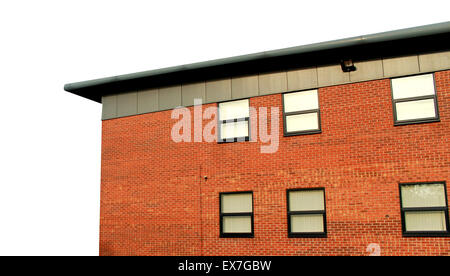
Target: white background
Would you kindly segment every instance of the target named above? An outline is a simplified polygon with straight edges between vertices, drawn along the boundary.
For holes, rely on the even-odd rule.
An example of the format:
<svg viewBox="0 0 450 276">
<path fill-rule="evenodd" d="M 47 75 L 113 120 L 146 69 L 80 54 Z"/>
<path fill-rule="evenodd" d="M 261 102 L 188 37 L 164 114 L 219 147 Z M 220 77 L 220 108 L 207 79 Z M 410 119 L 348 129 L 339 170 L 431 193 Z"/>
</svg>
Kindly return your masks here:
<svg viewBox="0 0 450 276">
<path fill-rule="evenodd" d="M 0 4 L 0 114 L 1 122 L 0 153 L 0 255 L 98 255 L 101 133 L 101 105 L 63 91 L 63 85 L 67 83 L 207 60 L 282 48 L 440 22 L 449 20 L 450 1 L 317 1 L 235 1 L 231 0 L 223 1 L 147 1 L 43 0 L 39 1 L 3 0 Z"/>
</svg>

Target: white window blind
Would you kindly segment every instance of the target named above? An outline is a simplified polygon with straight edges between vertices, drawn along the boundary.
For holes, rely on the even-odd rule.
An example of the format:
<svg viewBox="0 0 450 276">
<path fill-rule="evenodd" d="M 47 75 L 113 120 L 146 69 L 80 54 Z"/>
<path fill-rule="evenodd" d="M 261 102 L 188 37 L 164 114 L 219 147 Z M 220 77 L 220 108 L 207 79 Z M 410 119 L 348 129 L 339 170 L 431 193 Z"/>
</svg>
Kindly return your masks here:
<svg viewBox="0 0 450 276">
<path fill-rule="evenodd" d="M 407 231 L 446 231 L 446 222 L 445 215 L 444 211 L 431 211 L 427 212 L 405 212 L 405 222 Z"/>
<path fill-rule="evenodd" d="M 318 114 L 316 113 L 305 113 L 307 114 L 302 114 L 286 116 L 286 128 L 287 132 L 291 132 L 312 130 L 316 130 L 319 128 L 318 121 Z"/>
<path fill-rule="evenodd" d="M 427 75 L 422 75 L 407 77 L 398 78 L 392 79 L 392 83 L 393 95 L 394 99 L 402 99 L 430 95 L 435 95 L 433 75 L 431 74 L 425 74 Z"/>
<path fill-rule="evenodd" d="M 238 121 L 240 122 L 235 122 L 225 123 L 221 124 L 221 139 L 225 139 L 227 140 L 232 139 L 238 137 L 247 137 L 249 129 L 248 128 L 248 121 Z"/>
<path fill-rule="evenodd" d="M 396 105 L 397 116 L 397 120 L 401 121 L 418 119 L 421 118 L 432 118 L 436 117 L 435 106 L 434 99 L 424 99 L 426 100 L 421 100 L 401 102 L 397 102 Z"/>
<path fill-rule="evenodd" d="M 223 219 L 223 232 L 226 233 L 250 233 L 251 231 L 251 217 L 245 216 L 225 216 Z"/>
<path fill-rule="evenodd" d="M 289 204 L 290 211 L 310 211 L 315 210 L 315 211 L 324 209 L 324 198 L 322 190 L 307 190 L 303 191 L 291 191 L 290 194 L 290 206 Z"/>
<path fill-rule="evenodd" d="M 310 215 L 304 214 L 306 215 L 291 215 L 291 232 L 296 233 L 303 233 L 320 232 L 324 232 L 323 223 L 323 215 L 319 214 L 314 214 Z"/>
<path fill-rule="evenodd" d="M 408 185 L 402 186 L 402 195 L 403 207 L 407 208 L 410 207 L 444 207 L 446 204 L 445 193 L 445 189 L 444 184 L 419 184 L 415 185 Z"/>
<path fill-rule="evenodd" d="M 318 109 L 319 107 L 318 99 L 317 90 L 309 90 L 311 91 L 306 91 L 291 93 L 284 94 L 284 112 L 291 112 L 309 110 Z"/>
<path fill-rule="evenodd" d="M 220 120 L 227 120 L 241 118 L 249 117 L 249 101 L 250 100 L 247 99 L 243 100 L 233 101 L 221 103 L 219 105 L 219 116 Z"/>
<path fill-rule="evenodd" d="M 246 213 L 252 212 L 252 195 L 249 193 L 237 193 L 233 194 L 223 194 L 222 197 L 222 213 L 243 213 L 248 212 Z"/>
</svg>

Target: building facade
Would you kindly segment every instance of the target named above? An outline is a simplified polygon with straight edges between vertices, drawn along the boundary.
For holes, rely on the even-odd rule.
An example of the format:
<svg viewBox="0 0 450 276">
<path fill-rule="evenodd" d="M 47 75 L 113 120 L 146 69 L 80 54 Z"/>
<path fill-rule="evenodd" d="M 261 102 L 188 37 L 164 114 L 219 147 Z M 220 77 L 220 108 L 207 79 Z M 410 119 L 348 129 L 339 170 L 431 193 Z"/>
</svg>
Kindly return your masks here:
<svg viewBox="0 0 450 276">
<path fill-rule="evenodd" d="M 450 235 L 447 186 L 450 180 L 450 32 L 449 22 L 409 29 L 293 48 L 247 56 L 152 71 L 66 85 L 66 91 L 103 103 L 100 247 L 100 255 L 446 255 L 450 255 Z M 216 140 L 207 140 L 208 130 Z"/>
</svg>

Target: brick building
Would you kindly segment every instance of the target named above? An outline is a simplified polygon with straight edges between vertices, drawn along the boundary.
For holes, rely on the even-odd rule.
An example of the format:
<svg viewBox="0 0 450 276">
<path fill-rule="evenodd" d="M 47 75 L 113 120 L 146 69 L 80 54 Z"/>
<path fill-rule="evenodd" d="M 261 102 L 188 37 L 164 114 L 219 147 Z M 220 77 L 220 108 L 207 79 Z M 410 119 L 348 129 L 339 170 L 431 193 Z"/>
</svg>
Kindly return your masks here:
<svg viewBox="0 0 450 276">
<path fill-rule="evenodd" d="M 65 90 L 103 104 L 100 242 L 100 255 L 450 255 L 449 219 L 447 187 L 450 177 L 450 22 L 322 43 L 83 82 L 67 84 Z M 208 126 L 216 139 L 207 142 L 204 132 Z M 174 131 L 174 127 L 184 119 L 189 123 Z M 267 107 L 267 123 L 260 115 Z M 202 105 L 194 105 L 194 99 L 201 99 Z"/>
</svg>

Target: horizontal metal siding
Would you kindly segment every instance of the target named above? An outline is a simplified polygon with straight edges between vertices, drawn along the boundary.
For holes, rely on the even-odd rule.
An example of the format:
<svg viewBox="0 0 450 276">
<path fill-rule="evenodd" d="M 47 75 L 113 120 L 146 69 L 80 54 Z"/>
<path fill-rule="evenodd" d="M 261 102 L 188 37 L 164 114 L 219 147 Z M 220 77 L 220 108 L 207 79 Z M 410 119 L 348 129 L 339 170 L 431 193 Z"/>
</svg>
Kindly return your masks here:
<svg viewBox="0 0 450 276">
<path fill-rule="evenodd" d="M 133 100 L 136 92 L 131 92 L 128 98 L 124 94 L 103 96 L 102 101 L 103 107 L 102 120 L 139 114 L 167 110 L 179 106 L 192 106 L 194 98 L 201 98 L 204 103 L 212 103 L 234 99 L 239 99 L 299 90 L 311 89 L 335 85 L 393 77 L 450 69 L 450 51 L 429 54 L 371 60 L 367 61 L 355 61 L 356 71 L 348 73 L 342 72 L 339 64 L 265 74 L 255 75 L 182 85 L 142 91 L 138 91 L 136 97 L 137 103 Z"/>
</svg>

